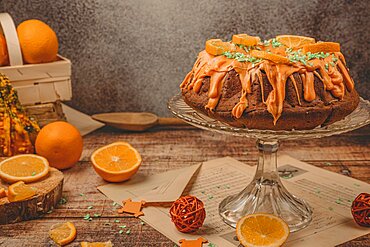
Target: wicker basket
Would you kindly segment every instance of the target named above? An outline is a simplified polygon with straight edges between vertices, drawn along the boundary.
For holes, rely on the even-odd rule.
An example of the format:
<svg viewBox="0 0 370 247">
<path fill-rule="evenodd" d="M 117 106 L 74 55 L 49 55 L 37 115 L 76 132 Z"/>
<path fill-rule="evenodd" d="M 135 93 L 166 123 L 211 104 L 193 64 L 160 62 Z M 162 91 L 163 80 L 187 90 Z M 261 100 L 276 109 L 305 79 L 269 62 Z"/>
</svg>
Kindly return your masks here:
<svg viewBox="0 0 370 247">
<path fill-rule="evenodd" d="M 40 127 L 42 127 L 49 123 L 62 120 L 66 122 L 66 118 L 63 112 L 61 102 L 57 101 L 55 102 L 42 104 L 32 105 L 25 106 L 25 109 L 28 115 L 36 119 Z"/>
<path fill-rule="evenodd" d="M 70 100 L 72 96 L 71 79 L 71 63 L 68 59 L 58 55 L 58 60 L 50 63 L 34 64 L 23 64 L 23 60 L 16 30 L 14 23 L 11 17 L 8 13 L 0 13 L 0 22 L 7 44 L 10 66 L 6 66 L 0 67 L 0 72 L 8 76 L 11 82 L 13 87 L 17 90 L 20 102 L 24 105 L 48 103 L 60 100 Z"/>
</svg>

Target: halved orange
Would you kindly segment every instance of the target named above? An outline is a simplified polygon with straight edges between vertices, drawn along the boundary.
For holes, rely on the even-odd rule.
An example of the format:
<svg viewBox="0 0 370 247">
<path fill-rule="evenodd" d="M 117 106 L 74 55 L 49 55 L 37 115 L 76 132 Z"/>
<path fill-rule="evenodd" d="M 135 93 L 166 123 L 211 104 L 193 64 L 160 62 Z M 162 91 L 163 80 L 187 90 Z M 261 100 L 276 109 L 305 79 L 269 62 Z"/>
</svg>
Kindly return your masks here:
<svg viewBox="0 0 370 247">
<path fill-rule="evenodd" d="M 108 241 L 106 242 L 81 242 L 81 247 L 111 247 L 113 246 L 111 242 L 112 241 Z"/>
<path fill-rule="evenodd" d="M 255 36 L 250 36 L 246 34 L 235 34 L 237 35 L 233 35 L 232 40 L 233 43 L 238 44 L 244 45 L 247 46 L 254 46 L 258 44 L 259 41 L 260 43 L 260 38 Z"/>
<path fill-rule="evenodd" d="M 92 154 L 91 159 L 94 168 L 97 173 L 105 180 L 111 182 L 121 182 L 127 180 L 133 176 L 138 170 L 141 164 L 142 160 L 139 152 L 126 142 L 116 142 L 109 145 L 102 147 L 98 149 Z"/>
<path fill-rule="evenodd" d="M 311 44 L 310 44 L 302 46 L 303 52 L 305 53 L 309 52 L 314 53 L 322 52 L 327 53 L 336 52 L 340 52 L 340 44 L 335 42 L 317 42 L 319 43 Z"/>
<path fill-rule="evenodd" d="M 49 164 L 47 160 L 43 157 L 37 155 L 29 154 L 25 154 L 23 155 L 19 155 L 11 157 L 0 162 L 0 178 L 9 183 L 15 183 L 13 182 L 23 181 L 27 183 L 33 182 L 39 180 L 47 175 L 49 171 Z"/>
<path fill-rule="evenodd" d="M 76 237 L 77 232 L 75 227 L 73 223 L 69 222 L 64 222 L 66 223 L 59 223 L 52 225 L 52 226 L 49 231 L 49 237 L 56 243 L 61 246 L 67 245 L 68 244 L 72 242 Z"/>
<path fill-rule="evenodd" d="M 260 58 L 264 59 L 269 60 L 276 63 L 288 63 L 290 62 L 288 58 L 280 55 L 266 52 L 266 51 L 253 50 L 250 52 L 250 56 L 258 58 Z"/>
<path fill-rule="evenodd" d="M 0 188 L 0 198 L 6 197 L 7 196 L 7 192 L 4 188 Z"/>
<path fill-rule="evenodd" d="M 287 224 L 280 218 L 274 215 L 270 214 L 260 213 L 256 213 L 245 216 L 239 220 L 236 227 L 236 231 L 237 237 L 243 246 L 254 247 L 276 247 L 281 246 L 285 242 L 289 235 L 289 228 Z"/>
<path fill-rule="evenodd" d="M 310 37 L 293 35 L 278 35 L 280 36 L 276 36 L 276 40 L 281 43 L 290 48 L 296 48 L 302 46 L 302 45 L 311 44 L 315 43 L 315 39 Z"/>
<path fill-rule="evenodd" d="M 205 49 L 207 53 L 217 56 L 217 55 L 221 55 L 225 52 L 233 50 L 232 49 L 232 44 L 228 42 L 224 42 L 220 39 L 211 39 L 206 41 L 206 47 Z"/>
<path fill-rule="evenodd" d="M 32 188 L 31 186 L 27 185 L 22 181 L 20 181 L 13 184 L 8 187 L 8 200 L 11 202 L 21 201 L 32 197 L 36 194 L 36 189 Z"/>
</svg>

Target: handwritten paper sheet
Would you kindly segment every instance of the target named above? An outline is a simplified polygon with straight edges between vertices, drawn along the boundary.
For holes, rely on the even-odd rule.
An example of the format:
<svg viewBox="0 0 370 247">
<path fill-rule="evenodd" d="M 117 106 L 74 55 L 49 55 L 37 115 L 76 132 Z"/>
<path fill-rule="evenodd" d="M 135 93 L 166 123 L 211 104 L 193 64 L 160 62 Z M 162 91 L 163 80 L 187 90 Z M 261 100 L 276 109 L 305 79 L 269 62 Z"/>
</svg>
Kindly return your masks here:
<svg viewBox="0 0 370 247">
<path fill-rule="evenodd" d="M 362 192 L 370 191 L 370 185 L 354 179 L 318 168 L 285 155 L 278 157 L 279 170 L 296 170 L 294 176 L 286 176 L 282 179 L 284 184 L 290 192 L 305 199 L 313 209 L 313 219 L 309 226 L 289 236 L 286 246 L 317 246 L 317 242 L 322 246 L 334 246 L 360 236 L 370 233 L 370 229 L 358 226 L 354 223 L 350 211 L 351 204 L 356 195 Z M 142 211 L 146 214 L 140 218 L 176 243 L 182 238 L 195 239 L 201 236 L 217 246 L 224 247 L 234 247 L 240 245 L 235 236 L 235 230 L 224 223 L 218 213 L 218 204 L 227 196 L 240 192 L 252 179 L 256 168 L 249 166 L 229 157 L 204 162 L 199 170 L 190 181 L 183 194 L 195 195 L 205 203 L 207 216 L 202 228 L 193 234 L 184 234 L 177 231 L 170 218 L 168 208 L 160 207 L 147 207 Z M 134 189 L 119 191 L 115 188 L 102 186 L 99 189 L 110 198 L 119 203 L 125 198 L 134 196 L 140 199 L 140 194 L 135 193 Z"/>
</svg>

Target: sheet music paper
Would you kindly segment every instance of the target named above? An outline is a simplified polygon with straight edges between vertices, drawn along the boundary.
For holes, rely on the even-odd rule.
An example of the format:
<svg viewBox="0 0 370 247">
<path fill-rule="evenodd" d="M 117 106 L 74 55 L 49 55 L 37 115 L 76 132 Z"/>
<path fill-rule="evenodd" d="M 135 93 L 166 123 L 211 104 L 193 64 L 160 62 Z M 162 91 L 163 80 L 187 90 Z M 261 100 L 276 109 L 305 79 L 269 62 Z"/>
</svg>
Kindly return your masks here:
<svg viewBox="0 0 370 247">
<path fill-rule="evenodd" d="M 352 201 L 360 192 L 370 192 L 370 185 L 358 180 L 318 168 L 285 155 L 278 157 L 279 170 L 295 170 L 294 176 L 283 176 L 282 181 L 290 192 L 306 200 L 313 209 L 313 219 L 309 226 L 295 233 L 291 233 L 285 246 L 317 246 L 317 242 L 322 246 L 334 246 L 360 236 L 370 233 L 370 229 L 358 226 L 352 219 L 350 208 Z M 183 194 L 189 194 L 194 195 L 204 202 L 207 216 L 202 228 L 191 234 L 185 234 L 177 231 L 169 216 L 169 208 L 159 207 L 147 207 L 142 211 L 146 214 L 140 218 L 176 243 L 182 238 L 195 239 L 201 236 L 217 246 L 224 247 L 231 247 L 238 246 L 239 242 L 235 237 L 235 230 L 224 223 L 218 213 L 218 204 L 227 196 L 240 192 L 252 179 L 256 168 L 249 166 L 229 157 L 204 162 L 197 173 L 190 181 Z M 133 188 L 122 193 L 122 189 L 118 194 L 116 190 L 108 190 L 98 188 L 110 198 L 120 203 L 120 201 L 116 199 L 135 196 L 140 199 L 140 194 L 135 193 Z"/>
</svg>

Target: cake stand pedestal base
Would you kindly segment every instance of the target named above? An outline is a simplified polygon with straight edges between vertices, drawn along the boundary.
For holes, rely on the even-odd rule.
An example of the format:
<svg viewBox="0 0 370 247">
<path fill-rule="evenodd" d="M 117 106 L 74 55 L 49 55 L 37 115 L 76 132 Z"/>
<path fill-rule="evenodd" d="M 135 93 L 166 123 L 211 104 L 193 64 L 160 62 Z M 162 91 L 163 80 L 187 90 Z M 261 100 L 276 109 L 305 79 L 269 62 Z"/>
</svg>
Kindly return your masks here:
<svg viewBox="0 0 370 247">
<path fill-rule="evenodd" d="M 277 159 L 278 141 L 269 141 L 257 140 L 257 147 L 259 151 L 259 155 L 256 173 L 251 183 L 242 191 L 238 194 L 227 197 L 219 204 L 219 213 L 225 222 L 235 228 L 239 219 L 248 214 L 257 213 L 268 213 L 276 215 L 283 219 L 288 225 L 291 232 L 296 231 L 305 227 L 309 224 L 312 219 L 312 212 L 309 205 L 303 200 L 289 193 L 282 183 L 277 170 Z"/>
</svg>

